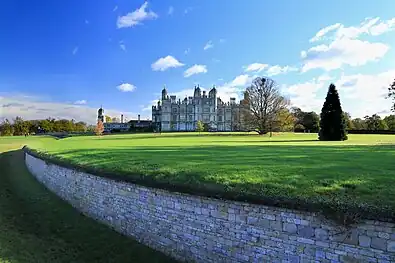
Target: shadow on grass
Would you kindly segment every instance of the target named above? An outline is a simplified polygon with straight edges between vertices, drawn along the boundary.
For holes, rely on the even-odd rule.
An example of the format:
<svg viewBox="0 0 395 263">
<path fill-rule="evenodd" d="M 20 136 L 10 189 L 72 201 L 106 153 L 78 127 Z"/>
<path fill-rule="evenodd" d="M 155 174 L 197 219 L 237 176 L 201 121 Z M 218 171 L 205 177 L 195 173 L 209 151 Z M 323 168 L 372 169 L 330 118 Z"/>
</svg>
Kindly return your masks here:
<svg viewBox="0 0 395 263">
<path fill-rule="evenodd" d="M 78 165 L 89 172 L 119 180 L 123 180 L 138 183 L 146 183 L 150 186 L 159 186 L 167 189 L 192 193 L 236 199 L 251 198 L 256 202 L 272 202 L 288 200 L 303 200 L 307 202 L 334 203 L 338 201 L 345 207 L 357 207 L 362 203 L 368 210 L 371 206 L 387 212 L 380 214 L 392 217 L 395 206 L 395 190 L 392 186 L 395 182 L 394 171 L 395 148 L 391 145 L 382 145 L 368 146 L 358 145 L 324 146 L 320 145 L 308 146 L 286 146 L 265 144 L 260 146 L 254 145 L 185 147 L 177 146 L 149 147 L 136 147 L 130 148 L 118 147 L 106 149 L 82 149 L 65 151 L 54 153 L 63 157 L 64 164 Z"/>
<path fill-rule="evenodd" d="M 23 150 L 0 153 L 0 165 L 1 169 L 0 178 L 0 262 L 16 262 L 20 263 L 43 262 L 144 262 L 175 262 L 165 256 L 146 247 L 82 215 L 65 202 L 39 184 L 28 171 L 23 163 Z"/>
</svg>

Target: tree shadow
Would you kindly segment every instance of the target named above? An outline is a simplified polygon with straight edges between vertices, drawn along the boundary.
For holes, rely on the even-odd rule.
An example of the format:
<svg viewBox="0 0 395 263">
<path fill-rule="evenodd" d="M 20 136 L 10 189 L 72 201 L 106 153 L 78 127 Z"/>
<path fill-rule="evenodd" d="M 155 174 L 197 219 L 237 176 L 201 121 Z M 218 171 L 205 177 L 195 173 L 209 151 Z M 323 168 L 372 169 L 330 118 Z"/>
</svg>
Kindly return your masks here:
<svg viewBox="0 0 395 263">
<path fill-rule="evenodd" d="M 175 261 L 132 240 L 89 218 L 84 216 L 68 204 L 49 191 L 30 174 L 24 164 L 24 154 L 22 150 L 0 153 L 0 166 L 2 170 L 0 176 L 0 261 L 24 263 L 31 262 L 125 262 L 129 261 L 138 262 L 175 262 Z"/>
</svg>

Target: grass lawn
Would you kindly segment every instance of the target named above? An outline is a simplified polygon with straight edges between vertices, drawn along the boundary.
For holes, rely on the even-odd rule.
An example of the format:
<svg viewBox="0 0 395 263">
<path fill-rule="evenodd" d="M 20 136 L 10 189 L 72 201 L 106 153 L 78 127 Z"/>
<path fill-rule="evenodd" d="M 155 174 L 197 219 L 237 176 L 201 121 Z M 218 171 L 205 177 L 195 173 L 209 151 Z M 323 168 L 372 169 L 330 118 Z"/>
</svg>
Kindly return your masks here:
<svg viewBox="0 0 395 263">
<path fill-rule="evenodd" d="M 175 134 L 153 134 L 115 135 L 99 137 L 77 137 L 51 141 L 30 146 L 33 148 L 83 167 L 92 167 L 97 170 L 120 174 L 126 178 L 153 178 L 157 181 L 177 185 L 187 185 L 200 189 L 209 189 L 214 192 L 247 195 L 263 199 L 270 197 L 304 200 L 321 203 L 328 202 L 352 205 L 356 204 L 395 210 L 395 135 L 349 135 L 349 140 L 345 142 L 319 142 L 316 134 L 279 134 L 273 137 L 254 135 L 237 136 L 228 134 L 210 135 L 191 133 L 179 133 Z"/>
<path fill-rule="evenodd" d="M 9 137 L 0 139 L 0 263 L 29 263 L 62 262 L 67 263 L 76 262 L 173 262 L 172 260 L 159 253 L 152 250 L 80 214 L 70 206 L 48 191 L 29 174 L 25 167 L 21 147 L 25 144 L 40 146 L 49 145 L 58 142 L 51 138 L 39 138 Z"/>
</svg>

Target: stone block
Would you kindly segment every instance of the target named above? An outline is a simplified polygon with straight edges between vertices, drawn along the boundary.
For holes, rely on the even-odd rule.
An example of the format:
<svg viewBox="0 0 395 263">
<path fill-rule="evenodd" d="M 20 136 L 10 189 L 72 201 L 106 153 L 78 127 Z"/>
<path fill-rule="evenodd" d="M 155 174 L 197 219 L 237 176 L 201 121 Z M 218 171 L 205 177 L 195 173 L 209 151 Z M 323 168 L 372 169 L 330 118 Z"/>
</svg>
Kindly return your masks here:
<svg viewBox="0 0 395 263">
<path fill-rule="evenodd" d="M 374 237 L 371 242 L 371 247 L 376 249 L 383 250 L 387 250 L 387 240 L 385 239 Z"/>
<path fill-rule="evenodd" d="M 395 241 L 388 241 L 387 250 L 389 252 L 395 252 Z"/>
<path fill-rule="evenodd" d="M 390 234 L 385 232 L 379 232 L 378 235 L 379 238 L 390 239 Z"/>
<path fill-rule="evenodd" d="M 293 223 L 283 223 L 283 231 L 290 233 L 297 233 L 297 225 Z"/>
<path fill-rule="evenodd" d="M 339 255 L 333 253 L 327 252 L 325 254 L 327 259 L 333 260 L 337 260 L 338 262 L 339 258 Z"/>
<path fill-rule="evenodd" d="M 318 228 L 316 228 L 315 231 L 315 235 L 316 239 L 321 240 L 328 240 L 328 231 L 324 229 Z"/>
<path fill-rule="evenodd" d="M 367 236 L 359 236 L 359 246 L 366 247 L 370 247 L 371 245 L 371 237 Z"/>
<path fill-rule="evenodd" d="M 313 232 L 315 232 L 313 228 L 306 226 L 299 226 L 298 232 L 298 236 L 299 235 L 303 237 L 309 238 L 313 237 L 315 233 Z"/>
<path fill-rule="evenodd" d="M 270 229 L 278 231 L 282 231 L 282 222 L 280 221 L 270 221 Z"/>
<path fill-rule="evenodd" d="M 275 219 L 275 215 L 267 214 L 261 214 L 260 218 L 261 216 L 261 218 L 274 221 Z"/>
<path fill-rule="evenodd" d="M 316 241 L 316 245 L 320 247 L 330 248 L 329 247 L 329 243 L 328 242 Z"/>
<path fill-rule="evenodd" d="M 259 219 L 258 224 L 256 224 L 263 228 L 268 228 L 270 227 L 270 223 L 271 221 L 267 219 Z"/>
<path fill-rule="evenodd" d="M 251 216 L 247 217 L 247 223 L 250 224 L 256 224 L 258 222 L 258 218 L 254 217 L 249 217 Z"/>
<path fill-rule="evenodd" d="M 297 240 L 298 242 L 306 244 L 310 244 L 312 245 L 314 244 L 314 240 L 306 238 L 298 237 Z"/>
</svg>

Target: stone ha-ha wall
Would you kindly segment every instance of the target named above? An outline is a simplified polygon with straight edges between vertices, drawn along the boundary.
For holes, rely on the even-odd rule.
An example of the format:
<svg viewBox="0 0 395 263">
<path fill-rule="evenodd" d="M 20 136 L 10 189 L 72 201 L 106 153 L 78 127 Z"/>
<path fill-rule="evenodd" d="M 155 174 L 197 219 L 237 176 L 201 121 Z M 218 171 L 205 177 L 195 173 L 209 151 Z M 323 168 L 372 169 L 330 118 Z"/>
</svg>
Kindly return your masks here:
<svg viewBox="0 0 395 263">
<path fill-rule="evenodd" d="M 340 228 L 315 214 L 292 210 L 195 196 L 144 187 L 128 183 L 119 182 L 50 164 L 26 153 L 25 162 L 31 173 L 45 186 L 84 214 L 110 226 L 116 230 L 181 261 L 196 262 L 348 262 L 369 262 L 384 263 L 395 262 L 395 224 L 375 221 L 365 221 L 347 232 L 338 234 Z"/>
</svg>

